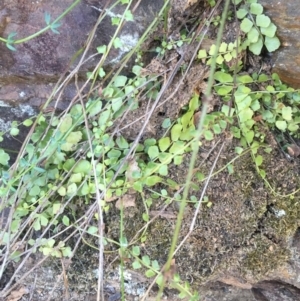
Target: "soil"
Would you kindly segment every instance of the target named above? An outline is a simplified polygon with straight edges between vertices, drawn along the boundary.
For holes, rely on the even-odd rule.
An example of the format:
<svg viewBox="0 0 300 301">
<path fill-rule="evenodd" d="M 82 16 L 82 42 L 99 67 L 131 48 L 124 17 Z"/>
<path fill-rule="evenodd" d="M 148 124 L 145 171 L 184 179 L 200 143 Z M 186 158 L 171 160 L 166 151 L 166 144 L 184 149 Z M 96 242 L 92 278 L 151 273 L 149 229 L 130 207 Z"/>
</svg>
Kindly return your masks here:
<svg viewBox="0 0 300 301">
<path fill-rule="evenodd" d="M 192 283 L 192 287 L 202 294 L 201 300 L 221 300 L 227 293 L 229 300 L 237 300 L 226 284 L 233 284 L 227 279 L 222 279 L 222 275 L 232 275 L 236 282 L 235 285 L 244 291 L 245 300 L 265 300 L 255 298 L 260 294 L 252 286 L 289 260 L 291 241 L 299 226 L 300 210 L 298 204 L 299 192 L 291 196 L 288 195 L 300 188 L 299 163 L 297 159 L 289 161 L 278 145 L 274 143 L 273 134 L 261 126 L 272 149 L 271 153 L 266 153 L 262 148 L 258 151 L 264 157 L 263 168 L 268 176 L 266 182 L 259 176 L 250 153 L 237 157 L 234 151 L 239 142 L 226 132 L 210 142 L 203 141 L 194 169 L 207 176 L 218 156 L 219 150 L 223 147 L 205 194 L 213 206 L 209 207 L 204 203 L 196 218 L 195 228 L 175 256 L 175 266 L 182 279 Z M 20 279 L 43 257 L 37 254 L 29 258 L 25 265 L 18 274 L 18 285 L 15 290 L 25 287 L 29 290 L 19 300 L 43 301 L 48 300 L 96 300 L 98 259 L 97 242 L 88 238 L 79 247 L 71 262 L 49 259 L 44 262 L 24 279 Z M 208 68 L 200 62 L 194 61 L 185 78 L 182 77 L 182 70 L 178 71 L 166 92 L 162 101 L 156 109 L 142 138 L 160 138 L 163 131 L 161 124 L 165 118 L 176 119 L 195 91 L 201 95 L 205 88 L 208 75 Z M 141 256 L 147 255 L 152 259 L 156 259 L 161 266 L 165 264 L 173 235 L 178 211 L 177 201 L 167 205 L 164 199 L 157 199 L 150 209 L 150 215 L 155 216 L 160 211 L 159 216 L 149 224 L 145 242 L 141 245 Z M 108 243 L 105 248 L 105 300 L 114 301 L 120 300 L 119 262 L 116 244 Z M 136 234 L 145 224 L 142 215 L 145 209 L 142 198 L 137 198 L 135 207 L 126 208 L 124 219 L 124 234 L 129 242 L 134 239 Z M 143 275 L 143 271 L 133 271 L 129 263 L 125 277 L 126 300 L 137 300 L 147 289 L 151 281 Z M 145 100 L 140 105 L 139 109 L 131 112 L 126 118 L 126 124 L 130 126 L 119 129 L 127 139 L 134 140 L 153 101 Z M 164 73 L 160 80 L 166 80 L 181 57 L 180 51 L 172 50 L 161 60 L 154 59 L 150 61 L 146 69 L 154 73 Z M 105 230 L 107 239 L 119 241 L 120 225 L 120 211 L 113 206 L 105 216 Z M 191 157 L 186 154 L 183 164 L 169 167 L 169 177 L 177 183 L 184 185 Z M 189 228 L 195 213 L 195 206 L 191 202 L 186 209 L 178 242 L 182 241 L 189 232 Z M 186 10 L 186 15 L 178 19 L 178 23 L 170 25 L 174 35 L 182 22 L 201 16 L 207 8 L 197 5 L 195 10 Z M 269 73 L 270 63 L 262 57 L 255 61 L 245 56 L 247 70 L 263 69 Z M 199 199 L 205 183 L 194 177 L 192 189 L 188 193 Z M 231 40 L 235 33 L 236 24 L 232 22 L 227 24 L 224 40 Z M 167 287 L 164 293 L 165 300 L 177 300 L 177 292 Z M 210 104 L 209 112 L 219 110 L 221 100 L 216 95 Z M 213 286 L 220 299 L 209 299 L 212 293 L 208 285 L 217 280 L 219 287 Z M 171 196 L 177 192 L 162 184 L 154 189 L 167 189 Z M 155 285 L 147 300 L 152 300 L 157 292 Z M 226 166 L 232 160 L 234 172 L 230 173 Z M 210 30 L 210 39 L 215 39 L 214 30 Z M 152 193 L 146 190 L 144 199 Z M 187 21 L 184 26 L 193 27 Z M 74 246 L 78 238 L 73 238 Z M 146 45 L 153 45 L 153 40 Z M 182 63 L 188 65 L 188 60 Z M 235 280 L 242 278 L 239 283 Z"/>
</svg>

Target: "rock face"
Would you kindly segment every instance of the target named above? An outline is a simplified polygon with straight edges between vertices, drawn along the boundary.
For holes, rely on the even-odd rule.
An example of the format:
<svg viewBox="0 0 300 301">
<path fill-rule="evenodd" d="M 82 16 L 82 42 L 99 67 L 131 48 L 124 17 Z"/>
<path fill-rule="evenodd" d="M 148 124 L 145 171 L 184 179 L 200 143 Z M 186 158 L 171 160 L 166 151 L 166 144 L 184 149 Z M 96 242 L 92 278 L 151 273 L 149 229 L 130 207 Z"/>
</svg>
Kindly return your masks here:
<svg viewBox="0 0 300 301">
<path fill-rule="evenodd" d="M 83 47 L 88 35 L 95 25 L 101 11 L 105 10 L 106 0 L 92 1 L 79 1 L 78 5 L 59 22 L 62 25 L 57 29 L 61 34 L 55 34 L 50 30 L 38 36 L 34 39 L 28 42 L 16 45 L 17 51 L 11 51 L 4 44 L 0 44 L 1 58 L 0 83 L 23 82 L 29 83 L 46 82 L 57 80 L 58 76 L 67 69 L 71 69 L 76 65 L 76 61 L 69 67 L 69 63 L 75 53 Z M 18 39 L 32 35 L 41 29 L 46 26 L 45 19 L 45 13 L 49 13 L 52 21 L 62 14 L 75 1 L 71 0 L 53 0 L 51 1 L 24 2 L 16 1 L 7 1 L 7 3 L 0 4 L 0 36 L 7 37 L 11 32 L 16 32 L 17 36 L 13 39 Z M 149 5 L 148 1 L 143 1 L 135 13 L 134 21 L 127 22 L 119 37 L 123 43 L 123 46 L 113 54 L 110 60 L 114 62 L 125 52 L 131 49 L 137 42 L 141 34 L 145 28 L 154 18 L 154 14 L 160 7 L 160 1 L 152 1 Z M 117 27 L 111 25 L 111 17 L 116 17 L 121 16 L 126 6 L 122 6 L 118 6 L 112 11 L 108 12 L 108 16 L 99 24 L 92 47 L 94 54 L 97 46 L 108 44 Z M 93 57 L 85 66 L 85 70 L 92 68 L 99 61 L 99 57 Z"/>
<path fill-rule="evenodd" d="M 37 113 L 39 107 L 46 102 L 52 91 L 54 84 L 65 71 L 72 71 L 77 65 L 79 57 L 70 63 L 75 54 L 84 46 L 89 35 L 96 23 L 101 12 L 106 9 L 107 0 L 81 0 L 65 17 L 60 20 L 59 34 L 55 34 L 50 30 L 27 42 L 14 45 L 16 51 L 9 50 L 4 43 L 0 42 L 0 131 L 6 131 L 13 120 L 23 120 Z M 4 0 L 0 3 L 0 37 L 7 38 L 10 33 L 17 33 L 13 40 L 25 38 L 37 32 L 46 26 L 45 13 L 50 13 L 52 21 L 59 17 L 69 6 L 76 2 L 75 0 L 46 0 L 34 1 Z M 106 62 L 112 65 L 117 63 L 123 55 L 135 46 L 145 29 L 153 20 L 164 3 L 159 0 L 151 1 L 143 0 L 134 12 L 134 21 L 128 21 L 118 35 L 123 46 L 118 49 L 112 49 Z M 108 11 L 107 15 L 98 26 L 90 51 L 84 58 L 89 60 L 82 67 L 78 74 L 79 78 L 86 79 L 86 71 L 93 70 L 99 61 L 101 55 L 89 57 L 96 52 L 96 47 L 108 44 L 115 32 L 117 26 L 112 26 L 111 17 L 121 17 L 127 5 L 119 5 Z M 63 100 L 59 104 L 59 109 L 65 109 L 76 93 L 76 87 L 72 83 L 64 90 Z M 21 143 L 9 138 L 2 147 L 10 145 L 9 149 L 19 149 Z M 133 4 L 131 9 L 135 8 Z"/>
<path fill-rule="evenodd" d="M 273 71 L 279 74 L 280 77 L 283 81 L 296 88 L 300 88 L 300 18 L 299 14 L 300 8 L 300 2 L 296 0 L 287 0 L 283 1 L 273 0 L 261 0 L 260 3 L 264 6 L 266 14 L 270 16 L 272 20 L 278 29 L 278 35 L 281 41 L 281 47 L 274 55 L 274 61 Z"/>
</svg>

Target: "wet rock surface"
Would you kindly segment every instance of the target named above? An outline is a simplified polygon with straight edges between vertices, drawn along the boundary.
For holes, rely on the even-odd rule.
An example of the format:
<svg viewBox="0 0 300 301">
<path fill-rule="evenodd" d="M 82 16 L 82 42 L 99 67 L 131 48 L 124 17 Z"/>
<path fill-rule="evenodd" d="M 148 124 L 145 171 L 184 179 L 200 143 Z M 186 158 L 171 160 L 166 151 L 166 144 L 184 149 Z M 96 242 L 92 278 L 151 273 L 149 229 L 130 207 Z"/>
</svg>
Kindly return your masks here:
<svg viewBox="0 0 300 301">
<path fill-rule="evenodd" d="M 0 43 L 0 131 L 5 132 L 14 120 L 19 122 L 39 112 L 51 94 L 55 84 L 62 74 L 68 74 L 77 67 L 80 56 L 75 60 L 75 55 L 85 44 L 90 33 L 94 27 L 102 10 L 106 8 L 106 0 L 93 1 L 89 0 L 81 0 L 78 5 L 59 22 L 61 26 L 57 29 L 60 34 L 55 34 L 50 30 L 27 42 L 15 45 L 16 51 L 9 50 L 4 43 Z M 17 33 L 16 39 L 20 39 L 35 33 L 46 26 L 45 19 L 45 12 L 49 13 L 52 21 L 61 15 L 75 0 L 53 0 L 49 1 L 45 0 L 31 2 L 25 1 L 5 1 L 0 2 L 0 36 L 6 37 L 13 32 Z M 149 1 L 143 0 L 135 10 L 133 22 L 126 22 L 119 36 L 124 46 L 119 49 L 112 49 L 106 62 L 107 66 L 117 64 L 122 57 L 137 43 L 144 30 L 154 18 L 162 5 L 161 1 Z M 111 16 L 121 16 L 126 6 L 120 5 L 114 8 L 97 27 L 95 36 L 90 50 L 85 57 L 86 63 L 81 65 L 80 73 L 78 71 L 79 85 L 81 87 L 86 77 L 86 72 L 93 69 L 101 59 L 100 55 L 91 57 L 96 51 L 96 47 L 108 44 L 117 27 L 111 25 Z M 49 106 L 51 108 L 56 107 L 60 110 L 64 110 L 70 103 L 76 94 L 77 90 L 73 81 L 67 86 L 57 104 L 55 98 Z M 20 148 L 21 142 L 9 137 L 0 146 L 16 150 Z M 26 131 L 23 131 L 21 141 L 26 135 Z"/>
<path fill-rule="evenodd" d="M 278 31 L 278 35 L 281 41 L 281 47 L 273 56 L 273 71 L 278 73 L 282 80 L 295 88 L 300 88 L 300 19 L 299 15 L 300 7 L 300 2 L 296 0 L 287 0 L 283 1 L 273 0 L 261 0 L 260 2 L 265 8 L 266 14 L 271 17 L 272 20 L 277 27 Z"/>
</svg>

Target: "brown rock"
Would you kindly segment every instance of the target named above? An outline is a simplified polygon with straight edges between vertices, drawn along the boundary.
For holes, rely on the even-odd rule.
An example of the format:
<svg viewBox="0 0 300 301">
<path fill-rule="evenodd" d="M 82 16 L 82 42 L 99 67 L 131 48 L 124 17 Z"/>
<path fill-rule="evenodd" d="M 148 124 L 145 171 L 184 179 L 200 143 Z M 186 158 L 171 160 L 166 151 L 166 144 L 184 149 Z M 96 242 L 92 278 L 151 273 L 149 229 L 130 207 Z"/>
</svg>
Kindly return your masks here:
<svg viewBox="0 0 300 301">
<path fill-rule="evenodd" d="M 264 6 L 266 14 L 272 19 L 273 23 L 277 26 L 278 36 L 281 42 L 281 47 L 273 56 L 273 71 L 279 74 L 280 78 L 286 83 L 296 88 L 300 88 L 300 19 L 299 15 L 300 7 L 300 2 L 295 0 L 287 0 L 283 1 L 273 0 L 261 0 L 260 3 Z"/>
</svg>

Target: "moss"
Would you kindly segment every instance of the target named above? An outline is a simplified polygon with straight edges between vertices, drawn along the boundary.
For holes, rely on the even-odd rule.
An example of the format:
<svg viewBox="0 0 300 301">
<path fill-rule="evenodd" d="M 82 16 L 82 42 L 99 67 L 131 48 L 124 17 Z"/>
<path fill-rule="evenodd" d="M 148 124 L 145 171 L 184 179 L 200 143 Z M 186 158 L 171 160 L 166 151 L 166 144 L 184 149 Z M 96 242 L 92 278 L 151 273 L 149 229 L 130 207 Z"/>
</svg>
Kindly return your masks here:
<svg viewBox="0 0 300 301">
<path fill-rule="evenodd" d="M 255 239 L 255 245 L 253 250 L 249 251 L 246 257 L 242 262 L 242 266 L 245 268 L 243 272 L 245 273 L 250 271 L 254 277 L 258 279 L 279 267 L 289 259 L 290 253 L 288 249 L 284 245 L 280 244 L 279 245 L 274 243 L 267 238 L 263 236 L 257 236 Z"/>
</svg>

